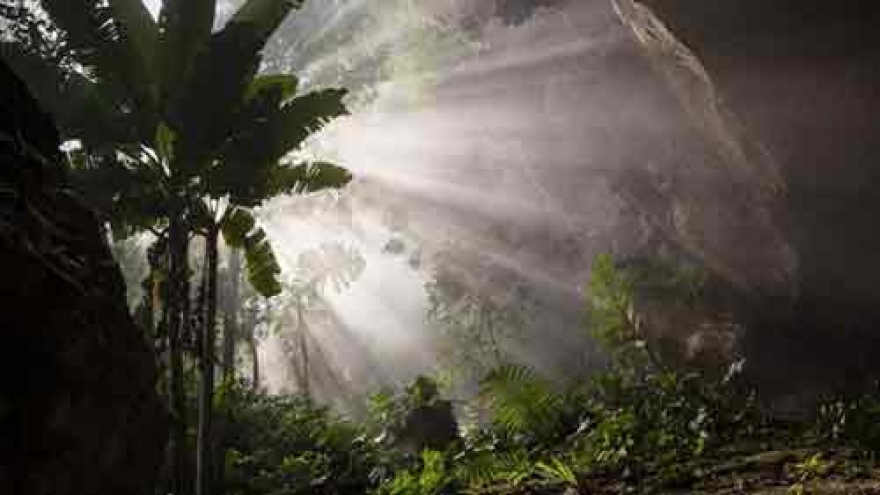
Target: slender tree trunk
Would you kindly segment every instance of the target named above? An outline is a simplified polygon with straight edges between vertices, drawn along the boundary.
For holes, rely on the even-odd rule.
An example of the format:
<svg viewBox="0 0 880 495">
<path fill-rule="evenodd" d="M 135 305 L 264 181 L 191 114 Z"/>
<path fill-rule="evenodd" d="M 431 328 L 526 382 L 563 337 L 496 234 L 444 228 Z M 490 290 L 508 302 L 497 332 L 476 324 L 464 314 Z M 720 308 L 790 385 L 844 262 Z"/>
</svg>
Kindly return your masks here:
<svg viewBox="0 0 880 495">
<path fill-rule="evenodd" d="M 257 315 L 253 308 L 243 307 L 241 312 L 242 318 L 242 327 L 241 334 L 246 337 L 246 341 L 251 358 L 251 376 L 252 388 L 255 390 L 259 389 L 260 381 L 260 371 L 258 349 L 256 338 Z"/>
<path fill-rule="evenodd" d="M 253 325 L 250 328 L 250 335 L 248 341 L 252 362 L 252 385 L 255 390 L 260 388 L 260 371 L 258 350 Z"/>
<path fill-rule="evenodd" d="M 183 364 L 183 343 L 182 338 L 185 316 L 183 303 L 188 297 L 185 280 L 188 276 L 186 266 L 187 244 L 187 235 L 180 219 L 172 217 L 169 228 L 169 287 L 170 291 L 169 299 L 166 303 L 167 311 L 169 367 L 169 403 L 172 421 L 169 443 L 169 463 L 171 470 L 171 494 L 180 495 L 186 494 L 185 487 L 186 472 L 185 468 L 186 434 L 185 399 Z"/>
<path fill-rule="evenodd" d="M 224 293 L 224 316 L 223 353 L 223 385 L 225 389 L 226 404 L 224 404 L 225 413 L 218 434 L 219 439 L 216 460 L 216 487 L 215 492 L 219 495 L 225 494 L 225 462 L 228 439 L 227 429 L 231 421 L 231 403 L 234 399 L 236 374 L 236 344 L 239 334 L 239 309 L 240 301 L 239 286 L 241 274 L 241 266 L 240 253 L 230 248 L 228 255 L 227 278 Z"/>
<path fill-rule="evenodd" d="M 218 252 L 218 230 L 216 226 L 211 226 L 206 236 L 205 253 L 205 313 L 203 321 L 200 363 L 201 378 L 199 390 L 199 418 L 197 444 L 197 458 L 196 495 L 210 495 L 212 438 L 211 433 L 213 410 L 216 326 Z"/>
<path fill-rule="evenodd" d="M 311 401 L 309 358 L 307 335 L 308 330 L 303 315 L 303 304 L 301 298 L 297 300 L 298 336 L 299 340 L 300 368 L 301 385 L 300 390 L 301 394 L 309 401 Z"/>
<path fill-rule="evenodd" d="M 228 276 L 229 280 L 228 297 L 224 319 L 223 354 L 223 380 L 228 386 L 235 381 L 235 368 L 236 342 L 239 331 L 239 306 L 240 302 L 239 285 L 241 274 L 241 267 L 240 252 L 230 249 L 228 257 Z"/>
</svg>

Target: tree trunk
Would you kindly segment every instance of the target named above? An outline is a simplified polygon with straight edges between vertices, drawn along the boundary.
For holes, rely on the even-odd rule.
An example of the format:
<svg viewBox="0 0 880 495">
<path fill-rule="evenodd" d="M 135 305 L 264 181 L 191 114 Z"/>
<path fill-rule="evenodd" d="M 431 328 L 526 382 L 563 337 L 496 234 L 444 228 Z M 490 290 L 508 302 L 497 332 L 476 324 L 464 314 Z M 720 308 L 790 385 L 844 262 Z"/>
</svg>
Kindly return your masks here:
<svg viewBox="0 0 880 495">
<path fill-rule="evenodd" d="M 186 435 L 185 398 L 183 364 L 183 347 L 182 336 L 185 316 L 183 302 L 190 296 L 186 293 L 187 263 L 187 235 L 180 219 L 172 217 L 169 228 L 169 281 L 170 297 L 166 303 L 169 347 L 169 403 L 172 420 L 169 442 L 169 463 L 171 471 L 170 490 L 175 495 L 184 495 L 186 472 L 185 467 Z"/>
<path fill-rule="evenodd" d="M 259 389 L 260 377 L 259 359 L 257 345 L 253 326 L 249 329 L 251 333 L 248 341 L 252 360 L 252 381 L 254 389 Z"/>
<path fill-rule="evenodd" d="M 307 336 L 308 329 L 303 316 L 303 304 L 301 298 L 297 302 L 298 331 L 300 362 L 300 378 L 301 376 L 300 393 L 309 401 L 311 401 L 309 366 L 309 358 Z"/>
<path fill-rule="evenodd" d="M 239 286 L 241 275 L 241 265 L 240 252 L 230 249 L 228 253 L 228 259 L 226 289 L 224 293 L 224 323 L 223 346 L 223 385 L 225 389 L 226 404 L 224 404 L 225 413 L 222 424 L 219 426 L 216 471 L 216 494 L 221 495 L 225 492 L 225 462 L 228 439 L 227 429 L 231 421 L 231 402 L 234 398 L 236 374 L 236 343 L 239 336 L 239 317 L 240 295 Z"/>
<path fill-rule="evenodd" d="M 223 354 L 223 379 L 227 386 L 232 384 L 235 379 L 235 369 L 236 341 L 238 336 L 239 320 L 239 306 L 240 302 L 239 285 L 241 274 L 241 261 L 239 252 L 230 249 L 228 257 L 228 276 L 229 280 L 228 297 L 224 319 Z"/>
<path fill-rule="evenodd" d="M 210 495 L 212 438 L 211 433 L 213 410 L 216 326 L 218 252 L 218 230 L 216 226 L 211 226 L 206 236 L 205 253 L 205 304 L 200 354 L 200 371 L 201 377 L 199 391 L 199 418 L 197 444 L 196 485 L 196 495 Z"/>
</svg>

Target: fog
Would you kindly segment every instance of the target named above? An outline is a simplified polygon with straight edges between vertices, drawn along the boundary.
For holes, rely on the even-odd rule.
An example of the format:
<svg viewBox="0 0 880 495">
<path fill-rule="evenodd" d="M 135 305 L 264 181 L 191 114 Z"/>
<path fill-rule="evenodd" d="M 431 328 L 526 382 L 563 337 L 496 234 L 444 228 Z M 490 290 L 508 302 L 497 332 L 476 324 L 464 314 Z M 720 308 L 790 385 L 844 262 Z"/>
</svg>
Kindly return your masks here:
<svg viewBox="0 0 880 495">
<path fill-rule="evenodd" d="M 771 153 L 745 133 L 717 96 L 712 81 L 695 57 L 647 11 L 627 1 L 560 1 L 529 8 L 515 2 L 310 1 L 288 20 L 266 51 L 264 71 L 292 70 L 299 75 L 304 90 L 330 86 L 349 87 L 350 116 L 339 120 L 314 138 L 302 153 L 341 164 L 355 173 L 356 182 L 342 194 L 276 200 L 262 209 L 261 217 L 289 276 L 294 278 L 299 254 L 326 243 L 342 243 L 360 252 L 367 268 L 345 288 L 321 292 L 334 315 L 311 328 L 311 338 L 327 359 L 327 371 L 339 385 L 362 392 L 384 384 L 401 384 L 420 373 L 440 373 L 450 365 L 443 349 L 447 330 L 427 316 L 431 305 L 426 287 L 444 269 L 472 292 L 522 317 L 503 340 L 504 359 L 530 365 L 562 380 L 584 375 L 603 361 L 584 330 L 584 291 L 593 257 L 604 252 L 625 260 L 658 255 L 698 262 L 746 293 L 793 297 L 796 258 L 769 216 L 781 184 Z M 293 388 L 282 348 L 283 338 L 270 332 L 262 344 L 270 387 L 279 390 Z"/>
</svg>

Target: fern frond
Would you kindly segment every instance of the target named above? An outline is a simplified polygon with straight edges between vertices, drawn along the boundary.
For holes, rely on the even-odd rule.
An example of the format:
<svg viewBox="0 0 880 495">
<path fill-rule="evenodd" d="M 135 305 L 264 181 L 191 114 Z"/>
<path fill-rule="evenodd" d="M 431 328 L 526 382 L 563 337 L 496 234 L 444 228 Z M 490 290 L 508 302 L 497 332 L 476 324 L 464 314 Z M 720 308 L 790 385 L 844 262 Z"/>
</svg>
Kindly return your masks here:
<svg viewBox="0 0 880 495">
<path fill-rule="evenodd" d="M 536 465 L 536 469 L 541 475 L 550 480 L 564 484 L 568 486 L 575 487 L 579 486 L 577 476 L 571 466 L 563 460 L 556 456 L 547 462 L 539 461 Z"/>
<path fill-rule="evenodd" d="M 481 395 L 488 403 L 496 424 L 511 434 L 535 437 L 544 435 L 559 427 L 561 399 L 551 388 L 549 384 L 528 367 L 513 365 L 505 365 L 490 373 L 484 380 L 481 386 Z"/>
<path fill-rule="evenodd" d="M 526 451 L 521 449 L 508 452 L 487 451 L 479 453 L 473 458 L 460 464 L 456 471 L 456 478 L 465 484 L 472 491 L 477 492 L 490 486 L 499 485 L 519 486 L 523 482 L 533 476 L 535 472 L 535 467 Z"/>
</svg>

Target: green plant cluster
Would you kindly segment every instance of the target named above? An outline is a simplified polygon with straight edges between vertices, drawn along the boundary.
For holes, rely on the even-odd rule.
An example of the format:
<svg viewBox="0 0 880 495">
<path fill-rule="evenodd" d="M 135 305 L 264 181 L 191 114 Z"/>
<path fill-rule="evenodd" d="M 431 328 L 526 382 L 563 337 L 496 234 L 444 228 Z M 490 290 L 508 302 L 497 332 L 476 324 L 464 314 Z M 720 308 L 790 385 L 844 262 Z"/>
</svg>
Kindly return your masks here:
<svg viewBox="0 0 880 495">
<path fill-rule="evenodd" d="M 821 405 L 817 415 L 814 433 L 820 442 L 846 444 L 873 453 L 880 453 L 880 397 L 876 395 L 863 395 L 852 398 L 843 397 L 828 401 Z"/>
<path fill-rule="evenodd" d="M 479 394 L 468 404 L 486 413 L 470 428 L 462 428 L 460 438 L 445 451 L 425 450 L 415 456 L 401 451 L 393 437 L 412 411 L 442 400 L 436 381 L 422 376 L 400 392 L 386 390 L 371 397 L 368 419 L 360 424 L 340 420 L 327 411 L 297 397 L 273 397 L 243 389 L 237 397 L 231 414 L 232 448 L 226 460 L 228 494 L 364 493 L 402 495 L 560 493 L 663 493 L 677 489 L 695 490 L 729 478 L 732 493 L 744 493 L 746 483 L 772 483 L 791 493 L 809 493 L 813 484 L 840 471 L 849 479 L 870 473 L 860 452 L 877 451 L 880 408 L 874 397 L 832 401 L 819 410 L 813 423 L 782 426 L 761 414 L 752 394 L 738 386 L 735 370 L 719 381 L 663 369 L 654 364 L 628 307 L 631 302 L 631 280 L 606 258 L 600 258 L 594 271 L 589 308 L 593 332 L 615 358 L 608 370 L 566 387 L 557 386 L 530 368 L 509 364 L 496 368 L 483 379 Z M 834 452 L 848 452 L 853 461 L 831 462 Z"/>
<path fill-rule="evenodd" d="M 366 494 L 372 486 L 371 475 L 380 454 L 368 437 L 363 427 L 337 418 L 325 408 L 316 406 L 310 401 L 300 396 L 275 396 L 238 385 L 230 395 L 228 432 L 229 446 L 225 461 L 225 477 L 226 493 L 233 495 L 287 495 L 320 493 L 351 494 Z"/>
</svg>

